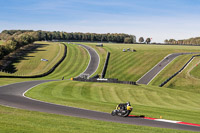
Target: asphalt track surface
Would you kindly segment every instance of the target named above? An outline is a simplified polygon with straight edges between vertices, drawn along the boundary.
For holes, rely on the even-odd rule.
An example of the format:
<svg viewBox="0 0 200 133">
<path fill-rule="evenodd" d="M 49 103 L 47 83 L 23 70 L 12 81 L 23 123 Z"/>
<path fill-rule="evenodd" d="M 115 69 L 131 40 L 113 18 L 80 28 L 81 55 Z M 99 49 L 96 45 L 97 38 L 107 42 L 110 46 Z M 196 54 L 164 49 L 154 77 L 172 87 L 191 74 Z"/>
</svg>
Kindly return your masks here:
<svg viewBox="0 0 200 133">
<path fill-rule="evenodd" d="M 4 86 L 0 86 L 0 104 L 6 106 L 35 111 L 44 112 L 48 113 L 64 115 L 90 119 L 106 121 L 113 122 L 128 124 L 157 127 L 164 128 L 168 128 L 181 130 L 196 131 L 200 131 L 200 127 L 196 126 L 185 125 L 172 123 L 155 121 L 147 119 L 145 119 L 137 117 L 129 117 L 125 118 L 121 117 L 113 116 L 109 113 L 100 112 L 83 109 L 65 106 L 40 101 L 25 97 L 24 94 L 26 92 L 33 87 L 46 82 L 57 81 L 55 80 L 40 80 L 38 81 L 31 81 L 16 83 Z M 93 73 L 95 72 L 90 72 Z"/>
<path fill-rule="evenodd" d="M 100 60 L 99 57 L 99 56 L 96 51 L 92 48 L 88 46 L 80 44 L 77 44 L 80 46 L 85 48 L 88 52 L 90 56 L 90 60 L 88 66 L 84 72 L 77 77 L 83 77 L 81 76 L 86 75 L 90 76 L 94 73 L 95 73 L 99 65 Z"/>
<path fill-rule="evenodd" d="M 172 54 L 171 54 L 167 56 L 155 66 L 149 71 L 144 75 L 136 82 L 139 84 L 144 84 L 148 85 L 163 69 L 171 62 L 177 57 L 181 55 L 190 54 L 198 54 L 196 53 L 174 53 Z"/>
</svg>

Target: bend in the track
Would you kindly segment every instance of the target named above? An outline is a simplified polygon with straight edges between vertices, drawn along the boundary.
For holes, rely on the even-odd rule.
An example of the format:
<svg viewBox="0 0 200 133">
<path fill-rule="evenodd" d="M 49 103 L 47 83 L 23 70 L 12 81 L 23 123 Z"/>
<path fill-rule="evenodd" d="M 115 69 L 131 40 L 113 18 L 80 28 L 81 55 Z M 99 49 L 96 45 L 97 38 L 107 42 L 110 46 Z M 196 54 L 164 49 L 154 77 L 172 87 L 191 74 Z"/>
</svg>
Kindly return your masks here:
<svg viewBox="0 0 200 133">
<path fill-rule="evenodd" d="M 92 48 L 88 46 L 81 44 L 77 44 L 80 46 L 86 49 L 90 56 L 90 60 L 88 65 L 85 71 L 78 76 L 79 77 L 83 77 L 81 76 L 85 75 L 89 77 L 96 72 L 96 71 L 98 67 L 100 62 L 100 58 L 97 52 Z"/>
</svg>

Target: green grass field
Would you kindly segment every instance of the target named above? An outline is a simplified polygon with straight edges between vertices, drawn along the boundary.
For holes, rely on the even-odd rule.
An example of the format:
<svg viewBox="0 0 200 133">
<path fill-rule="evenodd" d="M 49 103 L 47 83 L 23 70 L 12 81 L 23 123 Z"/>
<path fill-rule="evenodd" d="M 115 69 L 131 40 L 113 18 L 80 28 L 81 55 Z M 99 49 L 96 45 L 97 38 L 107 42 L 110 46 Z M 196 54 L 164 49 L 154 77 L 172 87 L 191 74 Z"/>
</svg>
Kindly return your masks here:
<svg viewBox="0 0 200 133">
<path fill-rule="evenodd" d="M 54 72 L 49 75 L 42 78 L 28 79 L 19 79 L 5 78 L 1 78 L 0 81 L 0 85 L 10 84 L 11 83 L 24 81 L 31 80 L 50 79 L 62 79 L 63 76 L 66 79 L 68 79 L 72 77 L 75 77 L 82 73 L 86 68 L 88 64 L 89 60 L 89 56 L 86 50 L 83 48 L 79 46 L 70 44 L 67 44 L 67 56 L 64 61 L 60 64 Z M 41 57 L 43 55 L 43 51 L 39 51 L 36 53 L 32 53 L 32 56 L 37 56 Z M 30 63 L 21 61 L 17 64 L 25 67 Z M 37 61 L 36 62 L 38 66 L 38 64 L 40 59 L 38 57 Z M 35 59 L 31 58 L 30 61 L 33 62 L 35 61 L 32 61 L 37 59 Z M 27 71 L 31 72 L 32 70 L 27 68 Z M 45 56 L 49 56 L 51 54 L 50 52 Z M 58 60 L 53 61 L 56 63 L 57 61 Z M 55 53 L 54 53 L 55 55 L 57 54 Z M 38 69 L 37 67 L 36 71 Z M 23 72 L 23 70 L 20 71 Z M 72 67 L 75 66 L 77 67 Z M 55 50 L 54 52 L 56 52 Z M 36 66 L 35 64 L 34 66 Z"/>
<path fill-rule="evenodd" d="M 37 42 L 39 43 L 39 47 L 33 51 L 28 53 L 26 54 L 28 55 L 21 55 L 23 56 L 19 59 L 15 60 L 12 64 L 8 66 L 10 68 L 6 68 L 9 70 L 12 69 L 11 72 L 14 69 L 17 71 L 11 74 L 3 72 L 0 72 L 0 75 L 12 75 L 23 76 L 27 76 L 41 74 L 48 71 L 50 69 L 57 63 L 57 61 L 61 59 L 63 55 L 64 51 L 64 46 L 59 43 L 41 42 Z M 49 61 L 41 61 L 41 59 L 46 59 Z"/>
<path fill-rule="evenodd" d="M 105 48 L 106 49 L 111 52 L 111 55 L 106 76 L 108 78 L 117 78 L 121 80 L 127 80 L 136 81 L 154 66 L 166 56 L 171 53 L 188 52 L 195 52 L 200 51 L 200 47 L 196 46 L 183 46 L 155 45 L 131 44 L 133 45 L 127 44 L 120 45 L 118 44 L 104 44 Z M 137 52 L 122 52 L 123 48 L 127 49 L 128 48 L 137 50 Z"/>
<path fill-rule="evenodd" d="M 200 103 L 198 102 L 200 99 L 200 94 L 178 90 L 174 90 L 170 89 L 151 86 L 137 86 L 120 84 L 102 83 L 93 83 L 70 81 L 60 81 L 58 82 L 53 82 L 47 83 L 40 85 L 29 91 L 25 95 L 32 98 L 54 103 L 76 107 L 105 112 L 111 112 L 115 107 L 118 103 L 130 101 L 133 106 L 133 114 L 138 115 L 144 115 L 150 117 L 158 118 L 161 116 L 165 119 L 198 123 L 200 124 Z"/>
<path fill-rule="evenodd" d="M 200 103 L 198 102 L 200 99 L 200 84 L 199 80 L 200 75 L 196 71 L 200 70 L 199 66 L 195 67 L 200 58 L 195 58 L 182 73 L 172 80 L 162 88 L 157 87 L 160 82 L 178 70 L 192 55 L 185 55 L 177 58 L 162 71 L 148 86 L 142 85 L 136 86 L 119 84 L 99 83 L 93 83 L 70 81 L 59 81 L 42 84 L 29 91 L 25 94 L 36 99 L 59 104 L 71 106 L 106 112 L 111 112 L 118 103 L 130 101 L 134 107 L 133 114 L 138 115 L 143 115 L 158 118 L 161 116 L 165 119 L 182 121 L 196 123 L 200 124 Z M 0 106 L 0 132 L 73 132 L 135 132 L 173 132 L 185 132 L 175 130 L 138 126 L 91 120 L 50 114 L 14 109 Z M 123 44 L 104 44 L 103 48 L 96 47 L 94 43 L 83 43 L 97 50 L 100 57 L 100 66 L 95 74 L 101 74 L 106 57 L 107 51 L 111 51 L 111 57 L 109 63 L 106 78 L 117 78 L 120 80 L 130 80 L 135 81 L 138 79 L 168 54 L 180 52 L 200 52 L 200 47 L 196 46 L 174 46 L 133 44 L 135 45 Z M 89 61 L 89 56 L 86 50 L 79 46 L 71 44 L 66 44 L 68 48 L 67 57 L 53 73 L 43 78 L 31 79 L 0 79 L 0 85 L 2 85 L 29 80 L 52 79 L 61 79 L 63 76 L 66 79 L 77 76 L 86 69 Z M 42 50 L 29 56 L 39 57 L 43 56 L 52 57 L 50 54 L 54 55 L 58 55 L 58 49 L 45 48 L 45 50 L 50 51 L 46 56 Z M 121 52 L 125 48 L 137 49 L 137 52 Z M 46 70 L 50 69 L 45 66 L 35 68 L 35 72 L 39 73 L 40 69 Z M 22 68 L 29 64 L 21 60 L 21 61 Z M 22 73 L 30 74 L 30 69 L 26 69 L 29 70 Z M 32 57 L 30 60 L 37 64 Z M 16 64 L 16 68 L 20 64 Z"/>
<path fill-rule="evenodd" d="M 117 133 L 122 132 L 133 133 L 131 132 L 138 133 L 145 133 L 154 132 L 161 133 L 159 132 L 166 133 L 189 133 L 189 131 L 184 131 L 168 129 L 157 128 L 151 127 L 139 126 L 123 124 L 118 123 L 106 122 L 94 120 L 85 119 L 72 117 L 53 114 L 41 113 L 40 112 L 28 111 L 19 109 L 11 108 L 0 106 L 0 132 L 3 133 L 37 133 L 61 133 L 65 132 L 70 133 L 103 133 Z"/>
<path fill-rule="evenodd" d="M 193 69 L 188 73 L 195 78 L 200 79 L 200 60 L 199 62 L 200 58 L 199 57 L 195 57 L 195 61 L 192 62 L 194 62 L 193 65 Z M 196 60 L 197 60 L 197 61 L 196 62 Z M 194 64 L 195 63 L 197 64 Z"/>
<path fill-rule="evenodd" d="M 75 77 L 79 75 L 86 69 L 89 62 L 89 55 L 87 51 L 83 48 L 80 46 L 72 44 L 67 44 L 68 49 L 67 51 L 67 55 L 65 59 L 58 67 L 53 73 L 47 76 L 42 78 L 43 79 L 61 79 L 63 76 L 66 79 L 70 79 L 71 77 Z"/>
<path fill-rule="evenodd" d="M 199 67 L 200 66 L 196 67 L 196 64 L 200 63 L 199 62 L 199 57 L 196 57 L 187 67 L 187 68 L 183 70 L 185 71 L 181 71 L 183 72 L 179 74 L 164 86 L 169 88 L 183 90 L 189 92 L 194 92 L 199 94 L 200 92 L 200 81 L 199 83 L 200 79 L 199 78 L 195 78 L 199 76 L 199 71 L 198 73 Z"/>
</svg>

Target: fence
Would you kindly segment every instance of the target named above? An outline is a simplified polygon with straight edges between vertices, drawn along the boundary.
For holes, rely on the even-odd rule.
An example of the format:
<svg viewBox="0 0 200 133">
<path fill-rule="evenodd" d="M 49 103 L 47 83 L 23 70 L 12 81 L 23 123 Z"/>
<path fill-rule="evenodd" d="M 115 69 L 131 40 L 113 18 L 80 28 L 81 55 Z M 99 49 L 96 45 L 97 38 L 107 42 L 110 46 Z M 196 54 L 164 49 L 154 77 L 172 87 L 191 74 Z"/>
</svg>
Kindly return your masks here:
<svg viewBox="0 0 200 133">
<path fill-rule="evenodd" d="M 189 60 L 180 70 L 175 73 L 170 77 L 158 86 L 161 87 L 165 85 L 167 83 L 178 74 L 182 71 L 183 71 L 186 66 L 192 61 L 194 57 L 199 56 L 200 56 L 200 55 L 196 55 L 192 56 Z"/>
<path fill-rule="evenodd" d="M 89 82 L 97 82 L 112 83 L 117 83 L 124 84 L 137 85 L 136 82 L 130 81 L 120 81 L 117 79 L 103 79 L 93 78 L 89 79 L 79 78 L 74 78 L 72 79 L 76 81 Z"/>
</svg>

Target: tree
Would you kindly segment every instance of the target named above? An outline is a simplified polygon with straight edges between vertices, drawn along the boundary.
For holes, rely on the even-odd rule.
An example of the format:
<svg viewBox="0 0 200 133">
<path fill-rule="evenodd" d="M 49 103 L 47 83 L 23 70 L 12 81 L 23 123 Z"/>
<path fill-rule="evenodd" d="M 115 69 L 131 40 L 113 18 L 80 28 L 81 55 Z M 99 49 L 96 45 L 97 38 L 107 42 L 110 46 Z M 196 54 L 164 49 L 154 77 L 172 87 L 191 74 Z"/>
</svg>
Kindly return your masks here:
<svg viewBox="0 0 200 133">
<path fill-rule="evenodd" d="M 169 43 L 168 39 L 165 39 L 164 41 L 167 45 Z"/>
<path fill-rule="evenodd" d="M 169 39 L 169 41 L 168 42 L 172 44 L 173 44 L 177 41 L 174 39 Z"/>
<path fill-rule="evenodd" d="M 144 42 L 144 38 L 142 37 L 140 37 L 139 40 L 140 43 Z"/>
<path fill-rule="evenodd" d="M 149 38 L 148 39 L 147 37 L 146 42 L 148 45 L 151 41 L 151 39 Z"/>
<path fill-rule="evenodd" d="M 124 39 L 124 43 L 133 43 L 133 39 L 131 37 L 127 37 Z"/>
</svg>

